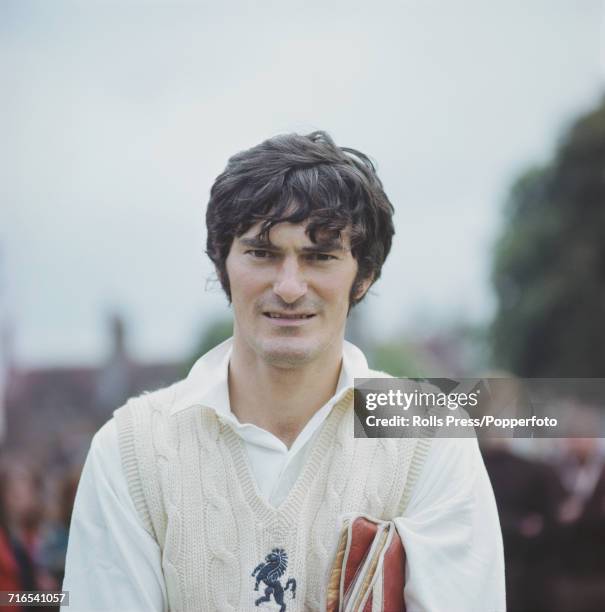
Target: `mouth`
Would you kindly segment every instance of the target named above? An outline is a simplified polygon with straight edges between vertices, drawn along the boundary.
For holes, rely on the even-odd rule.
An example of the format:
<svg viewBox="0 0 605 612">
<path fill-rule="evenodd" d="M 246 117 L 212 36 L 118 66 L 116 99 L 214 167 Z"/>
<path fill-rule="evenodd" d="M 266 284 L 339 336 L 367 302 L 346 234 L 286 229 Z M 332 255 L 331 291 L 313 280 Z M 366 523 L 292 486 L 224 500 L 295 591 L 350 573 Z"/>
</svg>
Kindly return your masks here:
<svg viewBox="0 0 605 612">
<path fill-rule="evenodd" d="M 314 313 L 286 313 L 267 311 L 269 312 L 263 312 L 263 316 L 273 323 L 283 325 L 298 325 L 309 321 L 316 316 Z"/>
<path fill-rule="evenodd" d="M 274 312 L 263 312 L 263 315 L 270 318 L 287 319 L 307 319 L 316 316 L 313 314 L 304 313 L 294 314 Z"/>
</svg>

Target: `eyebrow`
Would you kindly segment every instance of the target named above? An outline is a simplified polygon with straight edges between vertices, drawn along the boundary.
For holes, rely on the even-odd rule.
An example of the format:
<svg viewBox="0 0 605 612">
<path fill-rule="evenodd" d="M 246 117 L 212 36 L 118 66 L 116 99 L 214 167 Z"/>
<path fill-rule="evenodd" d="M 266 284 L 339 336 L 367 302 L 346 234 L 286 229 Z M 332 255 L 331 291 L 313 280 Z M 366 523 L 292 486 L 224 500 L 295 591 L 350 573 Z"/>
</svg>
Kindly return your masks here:
<svg viewBox="0 0 605 612">
<path fill-rule="evenodd" d="M 345 251 L 342 241 L 338 239 L 323 241 L 309 246 L 305 246 L 300 249 L 301 252 L 310 253 L 337 251 Z M 283 250 L 270 242 L 271 241 L 262 240 L 257 237 L 251 238 L 238 238 L 239 242 L 244 246 L 249 248 L 268 249 L 275 251 L 279 251 Z"/>
</svg>

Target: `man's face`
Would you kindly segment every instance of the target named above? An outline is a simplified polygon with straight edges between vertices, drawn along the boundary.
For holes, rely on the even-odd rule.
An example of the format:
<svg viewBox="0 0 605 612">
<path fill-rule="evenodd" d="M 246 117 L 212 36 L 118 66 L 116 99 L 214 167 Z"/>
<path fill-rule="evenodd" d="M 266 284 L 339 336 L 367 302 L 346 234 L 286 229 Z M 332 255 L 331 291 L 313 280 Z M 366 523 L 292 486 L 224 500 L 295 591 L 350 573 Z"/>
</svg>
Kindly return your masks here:
<svg viewBox="0 0 605 612">
<path fill-rule="evenodd" d="M 317 235 L 318 243 L 313 243 L 305 232 L 306 224 L 279 223 L 272 228 L 265 243 L 258 240 L 260 222 L 240 237 L 235 238 L 226 261 L 235 320 L 234 333 L 236 340 L 267 363 L 282 367 L 294 367 L 312 362 L 330 347 L 337 347 L 342 342 L 349 305 L 350 291 L 357 272 L 357 263 L 351 253 L 348 231 L 343 231 L 336 241 L 330 236 Z M 361 291 L 367 290 L 368 282 Z"/>
</svg>

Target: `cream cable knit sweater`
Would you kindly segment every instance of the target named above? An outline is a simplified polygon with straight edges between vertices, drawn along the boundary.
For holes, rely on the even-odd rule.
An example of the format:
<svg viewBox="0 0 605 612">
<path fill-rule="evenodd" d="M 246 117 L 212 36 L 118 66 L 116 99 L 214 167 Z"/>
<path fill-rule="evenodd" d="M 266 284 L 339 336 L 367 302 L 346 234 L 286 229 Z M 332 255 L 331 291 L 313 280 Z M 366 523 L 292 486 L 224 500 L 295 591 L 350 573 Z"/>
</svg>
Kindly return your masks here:
<svg viewBox="0 0 605 612">
<path fill-rule="evenodd" d="M 349 390 L 335 406 L 321 428 L 297 482 L 279 508 L 272 507 L 259 495 L 241 440 L 215 412 L 198 404 L 171 414 L 176 385 L 133 399 L 115 412 L 121 456 L 130 492 L 142 522 L 160 545 L 170 610 L 203 612 L 269 610 L 288 612 L 322 609 L 329 570 L 343 514 L 362 513 L 385 520 L 402 515 L 428 449 L 429 439 L 354 439 L 353 434 L 353 389 Z"/>
</svg>

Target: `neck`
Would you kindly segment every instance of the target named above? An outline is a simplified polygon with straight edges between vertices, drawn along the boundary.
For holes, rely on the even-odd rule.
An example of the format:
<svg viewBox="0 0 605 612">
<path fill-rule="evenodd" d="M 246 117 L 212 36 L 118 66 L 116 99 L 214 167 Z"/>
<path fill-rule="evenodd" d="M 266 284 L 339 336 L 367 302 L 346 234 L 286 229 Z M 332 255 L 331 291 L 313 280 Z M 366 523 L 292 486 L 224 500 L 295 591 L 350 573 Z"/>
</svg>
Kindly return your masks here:
<svg viewBox="0 0 605 612">
<path fill-rule="evenodd" d="M 254 424 L 274 434 L 290 447 L 311 417 L 335 394 L 342 364 L 342 342 L 333 350 L 329 350 L 313 362 L 300 367 L 279 367 L 265 362 L 255 354 L 251 355 L 235 339 L 229 366 L 229 390 L 231 409 L 240 422 Z"/>
</svg>

